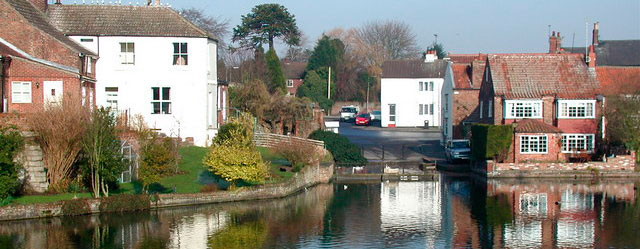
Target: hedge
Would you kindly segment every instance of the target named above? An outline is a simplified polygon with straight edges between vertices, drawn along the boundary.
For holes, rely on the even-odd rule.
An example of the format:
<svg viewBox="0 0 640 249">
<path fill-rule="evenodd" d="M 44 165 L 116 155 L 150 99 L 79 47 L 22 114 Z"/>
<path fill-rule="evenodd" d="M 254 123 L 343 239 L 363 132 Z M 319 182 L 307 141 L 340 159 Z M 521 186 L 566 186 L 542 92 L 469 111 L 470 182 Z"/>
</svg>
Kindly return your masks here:
<svg viewBox="0 0 640 249">
<path fill-rule="evenodd" d="M 145 210 L 150 209 L 150 205 L 151 203 L 149 195 L 136 195 L 122 194 L 120 195 L 114 195 L 107 197 L 102 198 L 100 203 L 99 208 L 101 212 L 117 212 L 132 211 Z"/>
<path fill-rule="evenodd" d="M 357 165 L 364 165 L 368 163 L 367 159 L 362 155 L 359 147 L 352 143 L 345 137 L 339 134 L 327 131 L 317 130 L 312 133 L 309 136 L 310 139 L 324 141 L 327 150 L 331 152 L 334 158 L 337 163 Z"/>
<path fill-rule="evenodd" d="M 503 161 L 507 159 L 508 151 L 511 145 L 513 138 L 513 127 L 510 125 L 495 125 L 477 124 L 472 126 L 472 138 L 471 145 L 473 158 L 476 160 L 485 160 L 490 159 L 498 161 Z"/>
</svg>

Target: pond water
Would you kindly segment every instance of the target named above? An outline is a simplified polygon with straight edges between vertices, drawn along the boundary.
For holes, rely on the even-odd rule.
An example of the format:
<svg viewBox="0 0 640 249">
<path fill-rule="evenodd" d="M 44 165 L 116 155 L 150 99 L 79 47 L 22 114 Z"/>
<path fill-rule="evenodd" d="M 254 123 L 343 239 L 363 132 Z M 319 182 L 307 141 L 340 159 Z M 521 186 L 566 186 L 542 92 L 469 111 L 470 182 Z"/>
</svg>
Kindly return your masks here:
<svg viewBox="0 0 640 249">
<path fill-rule="evenodd" d="M 7 222 L 0 222 L 0 248 L 605 248 L 640 248 L 640 200 L 638 189 L 640 182 L 620 180 L 612 181 L 550 181 L 546 180 L 524 181 L 489 181 L 443 175 L 439 181 L 354 183 L 350 184 L 337 183 L 317 186 L 297 195 L 277 200 L 194 206 L 133 213 L 100 215 Z"/>
</svg>

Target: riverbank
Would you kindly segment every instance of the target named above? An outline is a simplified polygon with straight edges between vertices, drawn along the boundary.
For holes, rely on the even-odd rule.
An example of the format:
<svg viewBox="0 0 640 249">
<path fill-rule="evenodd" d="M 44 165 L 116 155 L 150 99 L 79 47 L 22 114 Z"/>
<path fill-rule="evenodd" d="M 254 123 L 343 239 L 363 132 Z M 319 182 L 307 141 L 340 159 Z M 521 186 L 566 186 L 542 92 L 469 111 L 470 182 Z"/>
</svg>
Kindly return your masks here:
<svg viewBox="0 0 640 249">
<path fill-rule="evenodd" d="M 177 194 L 159 194 L 150 196 L 142 195 L 130 195 L 132 200 L 140 201 L 142 199 L 150 201 L 145 208 L 154 209 L 159 209 L 169 207 L 195 205 L 215 203 L 260 200 L 281 198 L 289 196 L 321 183 L 329 183 L 333 177 L 334 168 L 334 164 L 320 164 L 322 165 L 310 166 L 304 168 L 290 179 L 284 182 L 272 184 L 239 188 L 233 191 L 221 191 L 209 193 Z M 91 214 L 112 211 L 106 207 L 110 205 L 103 200 L 111 200 L 106 198 L 104 199 L 78 199 L 67 201 L 60 201 L 52 203 L 43 203 L 24 205 L 13 205 L 0 207 L 0 221 L 44 218 L 71 215 Z M 119 210 L 128 210 L 126 207 Z"/>
</svg>

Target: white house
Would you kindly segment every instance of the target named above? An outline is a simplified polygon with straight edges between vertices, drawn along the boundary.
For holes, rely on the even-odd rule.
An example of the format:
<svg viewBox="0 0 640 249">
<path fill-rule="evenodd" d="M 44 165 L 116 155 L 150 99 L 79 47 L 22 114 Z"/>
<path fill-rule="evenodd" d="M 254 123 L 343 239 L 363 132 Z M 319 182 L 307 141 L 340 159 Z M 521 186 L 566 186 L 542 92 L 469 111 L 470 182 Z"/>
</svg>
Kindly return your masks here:
<svg viewBox="0 0 640 249">
<path fill-rule="evenodd" d="M 218 126 L 217 52 L 217 40 L 208 33 L 185 19 L 169 7 L 157 6 L 93 5 L 69 5 L 55 4 L 49 6 L 48 13 L 51 23 L 69 37 L 94 52 L 100 57 L 96 65 L 96 100 L 98 105 L 107 106 L 120 113 L 132 117 L 139 114 L 152 129 L 170 136 L 193 140 L 196 145 L 203 146 L 207 145 L 217 132 Z"/>
<path fill-rule="evenodd" d="M 441 122 L 441 94 L 447 62 L 438 59 L 435 55 L 435 51 L 426 53 L 425 59 L 411 60 L 396 60 L 384 62 L 381 83 L 381 111 L 382 115 L 381 122 L 381 127 L 415 127 L 427 125 L 431 127 L 439 127 Z"/>
</svg>

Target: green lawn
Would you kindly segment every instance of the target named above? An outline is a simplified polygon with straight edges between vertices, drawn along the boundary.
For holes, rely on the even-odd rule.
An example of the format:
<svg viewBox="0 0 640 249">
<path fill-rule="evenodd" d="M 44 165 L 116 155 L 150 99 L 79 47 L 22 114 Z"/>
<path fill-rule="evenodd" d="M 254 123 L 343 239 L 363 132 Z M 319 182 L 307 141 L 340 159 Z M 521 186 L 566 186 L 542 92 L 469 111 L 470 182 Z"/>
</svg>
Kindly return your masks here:
<svg viewBox="0 0 640 249">
<path fill-rule="evenodd" d="M 65 194 L 45 195 L 31 195 L 18 197 L 12 200 L 11 204 L 26 204 L 43 203 L 54 202 L 62 200 L 68 200 L 76 198 L 91 198 L 91 193 L 66 193 Z"/>
</svg>

